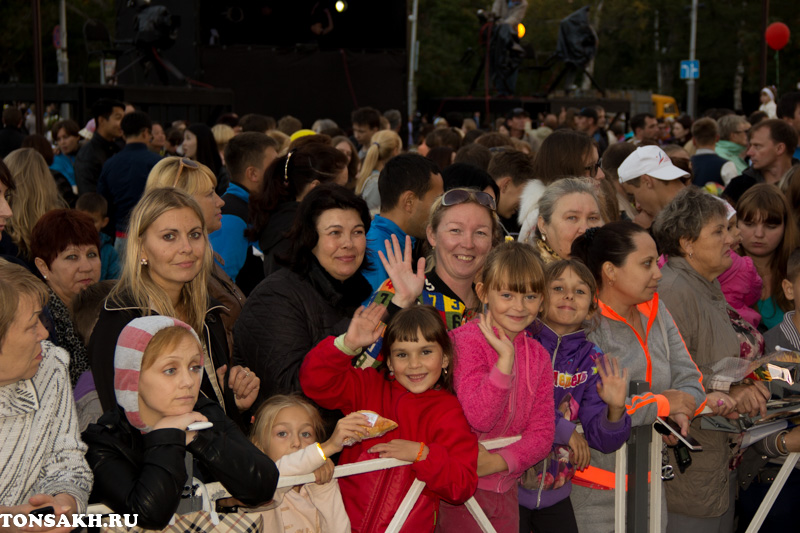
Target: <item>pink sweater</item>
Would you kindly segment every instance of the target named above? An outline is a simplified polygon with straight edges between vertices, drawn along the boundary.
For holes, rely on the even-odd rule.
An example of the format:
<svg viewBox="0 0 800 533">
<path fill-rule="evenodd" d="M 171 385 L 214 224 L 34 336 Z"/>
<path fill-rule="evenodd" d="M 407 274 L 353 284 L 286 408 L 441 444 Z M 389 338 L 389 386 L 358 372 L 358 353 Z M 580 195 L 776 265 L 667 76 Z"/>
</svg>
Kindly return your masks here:
<svg viewBox="0 0 800 533">
<path fill-rule="evenodd" d="M 515 357 L 513 373 L 506 376 L 495 367 L 498 356 L 483 335 L 476 322 L 471 322 L 449 332 L 455 348 L 454 383 L 457 395 L 471 428 L 481 441 L 501 437 L 521 435 L 521 440 L 498 451 L 508 465 L 509 471 L 478 478 L 478 488 L 502 494 L 515 487 L 518 479 L 526 470 L 544 458 L 550 451 L 554 437 L 554 405 L 552 369 L 549 356 L 545 349 L 526 332 L 518 334 L 514 341 Z"/>
<path fill-rule="evenodd" d="M 722 291 L 728 303 L 741 314 L 741 316 L 755 327 L 759 324 L 761 318 L 757 311 L 752 308 L 761 297 L 762 281 L 750 257 L 739 255 L 732 251 L 730 255 L 733 262 L 731 267 L 718 277 Z"/>
</svg>

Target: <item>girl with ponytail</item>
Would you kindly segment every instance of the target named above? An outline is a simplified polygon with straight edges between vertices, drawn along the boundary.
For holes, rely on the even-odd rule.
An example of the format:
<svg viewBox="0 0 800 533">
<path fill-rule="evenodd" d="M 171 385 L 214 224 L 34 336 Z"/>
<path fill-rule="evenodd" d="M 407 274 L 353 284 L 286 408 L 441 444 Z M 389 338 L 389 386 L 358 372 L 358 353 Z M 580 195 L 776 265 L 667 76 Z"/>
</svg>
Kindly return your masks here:
<svg viewBox="0 0 800 533">
<path fill-rule="evenodd" d="M 390 130 L 382 130 L 373 135 L 371 143 L 364 160 L 356 186 L 355 192 L 367 202 L 372 217 L 380 211 L 380 195 L 378 187 L 378 180 L 380 172 L 388 160 L 402 152 L 402 141 L 398 134 Z"/>
</svg>

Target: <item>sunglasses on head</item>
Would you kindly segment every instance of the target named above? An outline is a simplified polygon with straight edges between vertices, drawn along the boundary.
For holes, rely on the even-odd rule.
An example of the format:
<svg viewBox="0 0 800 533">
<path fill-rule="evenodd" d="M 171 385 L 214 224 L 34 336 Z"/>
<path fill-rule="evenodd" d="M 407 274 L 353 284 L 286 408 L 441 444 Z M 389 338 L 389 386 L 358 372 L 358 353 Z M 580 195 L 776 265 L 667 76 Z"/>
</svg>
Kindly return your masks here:
<svg viewBox="0 0 800 533">
<path fill-rule="evenodd" d="M 179 180 L 184 168 L 188 168 L 194 170 L 200 169 L 197 163 L 189 158 L 184 157 L 179 160 L 179 169 L 174 180 L 173 187 L 177 187 Z"/>
<path fill-rule="evenodd" d="M 464 203 L 473 198 L 479 204 L 493 211 L 496 211 L 496 203 L 494 198 L 486 192 L 478 191 L 471 191 L 463 189 L 452 189 L 446 192 L 445 192 L 442 198 L 442 206 L 452 206 Z"/>
</svg>

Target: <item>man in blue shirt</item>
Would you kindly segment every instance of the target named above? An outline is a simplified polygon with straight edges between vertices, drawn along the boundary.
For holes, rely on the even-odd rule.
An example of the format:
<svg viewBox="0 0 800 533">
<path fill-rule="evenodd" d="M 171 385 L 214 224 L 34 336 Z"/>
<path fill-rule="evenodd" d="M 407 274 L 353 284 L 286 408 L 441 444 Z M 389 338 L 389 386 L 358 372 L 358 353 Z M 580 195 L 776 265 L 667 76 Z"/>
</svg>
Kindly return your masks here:
<svg viewBox="0 0 800 533">
<path fill-rule="evenodd" d="M 416 246 L 417 239 L 425 238 L 431 204 L 443 193 L 443 181 L 438 167 L 431 161 L 417 154 L 401 154 L 389 160 L 380 173 L 378 184 L 381 201 L 380 215 L 376 215 L 367 234 L 367 246 L 366 255 L 372 267 L 362 273 L 375 291 L 388 277 L 378 255 L 379 250 L 385 252 L 385 240 L 391 240 L 391 235 L 396 235 L 402 247 L 407 234 L 411 236 L 413 245 Z"/>
<path fill-rule="evenodd" d="M 120 257 L 124 257 L 124 250 L 127 239 L 127 226 L 130 212 L 142 196 L 150 171 L 162 158 L 148 149 L 148 143 L 151 139 L 152 121 L 145 112 L 135 111 L 123 117 L 121 121 L 121 128 L 126 145 L 103 164 L 97 184 L 97 191 L 108 201 L 108 215 L 116 236 L 115 247 Z"/>
<path fill-rule="evenodd" d="M 231 179 L 228 189 L 222 198 L 225 203 L 222 209 L 222 225 L 220 229 L 209 236 L 212 248 L 223 260 L 222 267 L 246 295 L 265 277 L 262 260 L 255 256 L 252 251 L 253 243 L 249 242 L 244 233 L 249 223 L 249 203 L 250 195 L 259 193 L 262 188 L 266 170 L 277 157 L 277 142 L 267 135 L 257 132 L 246 132 L 233 137 L 226 146 L 224 156 Z"/>
</svg>

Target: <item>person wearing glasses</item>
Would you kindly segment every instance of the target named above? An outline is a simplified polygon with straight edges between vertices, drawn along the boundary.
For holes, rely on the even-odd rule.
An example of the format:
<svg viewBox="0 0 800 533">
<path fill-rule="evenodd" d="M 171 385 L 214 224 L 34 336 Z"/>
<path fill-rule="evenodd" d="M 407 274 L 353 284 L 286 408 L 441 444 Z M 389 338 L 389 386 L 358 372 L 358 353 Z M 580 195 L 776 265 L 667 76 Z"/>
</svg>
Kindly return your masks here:
<svg viewBox="0 0 800 533">
<path fill-rule="evenodd" d="M 124 250 L 127 239 L 127 228 L 129 214 L 141 197 L 150 171 L 162 158 L 148 149 L 148 144 L 151 140 L 152 121 L 145 112 L 135 111 L 124 116 L 121 123 L 125 146 L 119 153 L 111 157 L 103 166 L 97 185 L 97 190 L 108 202 L 108 215 L 116 237 L 115 248 L 120 257 L 124 256 Z"/>
<path fill-rule="evenodd" d="M 533 242 L 535 229 L 539 220 L 538 202 L 546 187 L 558 180 L 568 177 L 589 177 L 594 179 L 598 190 L 603 189 L 603 194 L 608 194 L 603 186 L 605 176 L 603 172 L 597 146 L 587 134 L 567 129 L 556 130 L 544 140 L 533 162 L 533 179 L 529 181 L 522 193 L 518 215 L 520 227 L 519 240 L 526 242 Z"/>
<path fill-rule="evenodd" d="M 432 251 L 428 257 L 413 261 L 411 239 L 408 235 L 403 243 L 394 235 L 385 244 L 385 251 L 378 252 L 379 257 L 389 277 L 373 294 L 371 301 L 386 306 L 391 317 L 402 308 L 418 303 L 435 306 L 449 330 L 455 329 L 472 318 L 481 307 L 474 285 L 476 277 L 481 270 L 491 249 L 502 241 L 503 234 L 498 216 L 494 197 L 485 192 L 464 188 L 455 188 L 446 192 L 433 203 L 427 229 L 427 239 Z M 378 355 L 382 345 L 382 338 L 357 357 L 355 365 L 362 367 L 379 367 Z"/>
<path fill-rule="evenodd" d="M 228 416 L 243 428 L 240 412 L 251 407 L 258 393 L 259 380 L 248 368 L 230 367 L 228 345 L 220 312 L 223 306 L 209 295 L 209 280 L 213 262 L 203 210 L 189 194 L 176 188 L 160 188 L 147 191 L 131 213 L 128 231 L 130 237 L 123 260 L 121 278 L 104 303 L 88 345 L 90 363 L 100 401 L 104 411 L 115 408 L 114 351 L 120 333 L 131 320 L 144 316 L 159 315 L 174 317 L 190 325 L 202 340 L 206 355 L 201 388 L 202 394 L 222 407 Z"/>
<path fill-rule="evenodd" d="M 347 157 L 340 151 L 330 146 L 317 142 L 309 142 L 276 159 L 267 169 L 260 190 L 250 195 L 249 205 L 251 226 L 246 232 L 246 236 L 250 241 L 257 242 L 264 255 L 264 273 L 267 277 L 281 267 L 277 259 L 289 252 L 292 243 L 286 238 L 286 234 L 292 227 L 298 207 L 306 195 L 317 186 L 329 183 L 345 186 L 349 180 Z"/>
<path fill-rule="evenodd" d="M 748 145 L 748 133 L 751 127 L 746 117 L 730 114 L 722 117 L 718 120 L 719 138 L 715 146 L 715 152 L 732 164 L 723 166 L 721 173 L 724 184 L 728 183 L 735 177 L 742 173 L 748 166 L 744 159 Z"/>
</svg>

